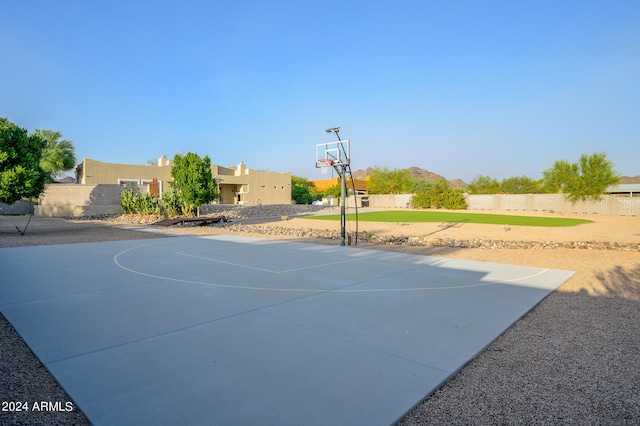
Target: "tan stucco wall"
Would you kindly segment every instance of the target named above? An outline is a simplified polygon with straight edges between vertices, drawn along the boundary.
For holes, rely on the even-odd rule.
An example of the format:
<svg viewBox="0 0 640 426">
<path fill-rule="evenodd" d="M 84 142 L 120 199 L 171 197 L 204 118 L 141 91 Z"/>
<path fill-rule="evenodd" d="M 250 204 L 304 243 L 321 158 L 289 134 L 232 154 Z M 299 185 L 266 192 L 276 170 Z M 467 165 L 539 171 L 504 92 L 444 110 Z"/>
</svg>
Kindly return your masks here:
<svg viewBox="0 0 640 426">
<path fill-rule="evenodd" d="M 221 203 L 226 204 L 241 204 L 246 205 L 269 204 L 291 204 L 291 172 L 280 173 L 257 171 L 246 167 L 245 163 L 241 163 L 236 167 L 225 168 L 217 166 L 212 166 L 212 171 L 218 182 L 221 193 Z"/>
<path fill-rule="evenodd" d="M 220 202 L 224 204 L 242 204 L 246 205 L 265 204 L 291 204 L 291 172 L 280 173 L 257 171 L 246 167 L 245 163 L 240 163 L 237 167 L 223 167 L 213 163 L 211 167 L 213 177 L 218 181 L 221 197 Z M 171 189 L 169 184 L 173 179 L 171 175 L 171 163 L 161 158 L 158 166 L 142 165 L 132 165 L 102 162 L 86 158 L 78 169 L 78 182 L 87 185 L 110 184 L 119 184 L 122 180 L 137 181 L 140 185 L 155 178 L 160 182 L 162 192 Z"/>
<path fill-rule="evenodd" d="M 171 165 L 157 166 L 110 163 L 102 162 L 86 158 L 81 165 L 79 170 L 78 183 L 87 185 L 110 184 L 119 184 L 123 180 L 134 180 L 139 182 L 144 181 L 149 181 L 155 178 L 161 183 L 162 191 L 170 189 L 168 182 L 174 180 L 171 176 Z"/>
<path fill-rule="evenodd" d="M 122 213 L 120 202 L 120 194 L 126 187 L 122 185 L 112 184 L 85 185 L 79 184 L 48 184 L 39 199 L 38 205 L 33 208 L 35 216 L 51 217 L 66 216 L 83 216 Z M 146 187 L 135 187 L 135 192 L 146 193 Z"/>
<path fill-rule="evenodd" d="M 276 173 L 255 171 L 251 170 L 247 176 L 249 177 L 246 187 L 248 193 L 243 194 L 244 204 L 291 204 L 291 173 Z"/>
</svg>

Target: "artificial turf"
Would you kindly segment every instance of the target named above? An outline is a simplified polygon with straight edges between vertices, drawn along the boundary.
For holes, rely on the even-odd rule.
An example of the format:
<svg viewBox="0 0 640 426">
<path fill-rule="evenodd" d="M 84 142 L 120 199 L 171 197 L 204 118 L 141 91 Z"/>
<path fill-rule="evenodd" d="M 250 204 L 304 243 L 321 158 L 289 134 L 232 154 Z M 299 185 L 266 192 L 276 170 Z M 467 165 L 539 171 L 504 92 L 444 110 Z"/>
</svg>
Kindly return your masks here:
<svg viewBox="0 0 640 426">
<path fill-rule="evenodd" d="M 395 210 L 387 211 L 365 212 L 358 214 L 358 220 L 364 222 L 433 222 L 494 224 L 520 226 L 573 226 L 586 223 L 590 223 L 593 221 L 581 219 L 507 215 L 473 213 L 442 211 L 423 211 L 409 210 L 405 211 Z M 309 216 L 306 218 L 324 220 L 340 220 L 340 215 L 323 215 L 319 216 Z M 348 214 L 347 220 L 355 220 L 355 214 Z"/>
</svg>

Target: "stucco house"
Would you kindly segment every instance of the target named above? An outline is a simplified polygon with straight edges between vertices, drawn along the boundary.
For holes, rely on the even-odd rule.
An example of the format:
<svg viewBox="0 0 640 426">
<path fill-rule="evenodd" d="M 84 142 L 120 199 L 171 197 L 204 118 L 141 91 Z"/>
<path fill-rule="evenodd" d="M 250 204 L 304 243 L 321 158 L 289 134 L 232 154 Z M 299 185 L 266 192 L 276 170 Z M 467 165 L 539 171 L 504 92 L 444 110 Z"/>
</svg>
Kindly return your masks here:
<svg viewBox="0 0 640 426">
<path fill-rule="evenodd" d="M 259 171 L 251 169 L 241 162 L 238 166 L 224 167 L 215 164 L 211 165 L 212 175 L 217 181 L 221 196 L 220 203 L 227 204 L 252 205 L 263 204 L 291 204 L 291 172 L 282 173 Z M 93 185 L 109 184 L 130 185 L 150 185 L 155 178 L 158 182 L 159 194 L 170 189 L 172 162 L 163 156 L 158 159 L 158 165 L 140 165 L 108 163 L 86 158 L 76 168 L 76 180 L 78 184 Z"/>
</svg>

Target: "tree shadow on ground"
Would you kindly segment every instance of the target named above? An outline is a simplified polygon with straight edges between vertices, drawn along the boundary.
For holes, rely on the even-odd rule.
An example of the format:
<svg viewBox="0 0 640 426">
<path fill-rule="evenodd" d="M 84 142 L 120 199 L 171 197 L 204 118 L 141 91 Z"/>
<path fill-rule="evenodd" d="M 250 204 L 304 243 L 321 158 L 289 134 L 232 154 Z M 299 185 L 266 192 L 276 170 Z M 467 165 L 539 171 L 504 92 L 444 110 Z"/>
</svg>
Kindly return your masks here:
<svg viewBox="0 0 640 426">
<path fill-rule="evenodd" d="M 640 323 L 640 264 L 631 268 L 617 266 L 596 275 L 597 282 L 577 292 L 557 291 L 550 295 L 491 344 L 453 379 L 420 404 L 401 421 L 399 425 L 436 424 L 511 424 L 523 422 L 529 424 L 635 424 L 640 416 L 640 335 L 637 328 Z"/>
<path fill-rule="evenodd" d="M 633 300 L 640 301 L 640 262 L 635 268 L 628 270 L 623 267 L 618 265 L 609 270 L 595 275 L 599 286 L 592 286 L 591 291 L 592 294 L 600 294 L 604 296 L 610 296 L 621 297 Z"/>
</svg>

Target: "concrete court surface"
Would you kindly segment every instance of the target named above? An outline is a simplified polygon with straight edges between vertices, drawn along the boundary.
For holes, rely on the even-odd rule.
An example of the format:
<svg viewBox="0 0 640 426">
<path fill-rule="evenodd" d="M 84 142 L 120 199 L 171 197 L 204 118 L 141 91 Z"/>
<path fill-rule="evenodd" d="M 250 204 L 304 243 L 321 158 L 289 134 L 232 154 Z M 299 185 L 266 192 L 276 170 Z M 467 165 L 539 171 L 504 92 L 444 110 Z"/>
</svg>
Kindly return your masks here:
<svg viewBox="0 0 640 426">
<path fill-rule="evenodd" d="M 510 326 L 574 273 L 565 271 L 439 258 L 363 249 L 226 236 L 172 238 L 0 249 L 0 310 L 94 425 L 157 424 L 284 425 L 288 424 L 391 425 L 454 374 Z"/>
</svg>

